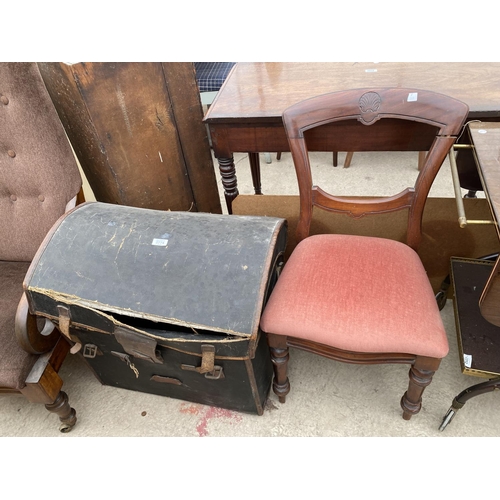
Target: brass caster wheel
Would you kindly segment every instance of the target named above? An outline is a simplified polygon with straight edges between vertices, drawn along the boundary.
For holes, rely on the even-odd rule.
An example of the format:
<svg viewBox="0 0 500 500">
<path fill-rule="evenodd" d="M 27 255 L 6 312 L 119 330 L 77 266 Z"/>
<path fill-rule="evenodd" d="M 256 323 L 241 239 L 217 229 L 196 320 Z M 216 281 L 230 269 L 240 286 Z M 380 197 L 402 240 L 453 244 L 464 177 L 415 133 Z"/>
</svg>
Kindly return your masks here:
<svg viewBox="0 0 500 500">
<path fill-rule="evenodd" d="M 59 431 L 62 433 L 68 433 L 72 430 L 73 426 L 65 423 L 62 423 L 59 428 Z"/>
</svg>

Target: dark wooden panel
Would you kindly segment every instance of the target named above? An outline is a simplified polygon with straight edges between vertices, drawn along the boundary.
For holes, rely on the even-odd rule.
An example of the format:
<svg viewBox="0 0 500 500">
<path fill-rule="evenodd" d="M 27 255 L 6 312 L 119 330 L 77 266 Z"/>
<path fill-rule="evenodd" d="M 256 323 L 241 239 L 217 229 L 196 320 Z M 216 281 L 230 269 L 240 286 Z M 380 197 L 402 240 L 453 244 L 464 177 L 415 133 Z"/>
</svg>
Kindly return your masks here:
<svg viewBox="0 0 500 500">
<path fill-rule="evenodd" d="M 120 200 L 121 196 L 119 187 L 110 171 L 107 159 L 101 150 L 99 136 L 91 119 L 80 91 L 74 80 L 71 65 L 51 63 L 39 63 L 38 66 L 45 84 L 70 141 L 82 167 L 96 198 L 103 201 Z"/>
<path fill-rule="evenodd" d="M 415 122 L 387 119 L 368 126 L 368 127 L 354 120 L 326 125 L 320 128 L 309 131 L 305 134 L 308 142 L 309 151 L 381 151 L 381 138 L 393 137 L 392 143 L 385 141 L 383 150 L 412 151 L 428 151 L 436 134 L 436 127 Z M 234 152 L 291 151 L 282 123 L 273 125 L 270 124 L 253 129 L 242 124 L 229 125 L 225 124 L 221 125 L 217 124 L 212 126 L 212 141 L 220 157 L 222 151 L 227 155 Z M 364 127 L 362 141 L 356 130 L 360 127 Z"/>
<path fill-rule="evenodd" d="M 181 145 L 188 176 L 196 206 L 194 208 L 201 212 L 221 213 L 220 198 L 214 195 L 218 191 L 211 152 L 208 143 L 208 132 L 206 127 L 202 125 L 203 113 L 200 103 L 199 91 L 196 81 L 194 65 L 190 63 L 162 63 L 166 83 L 175 118 L 175 122 Z"/>
<path fill-rule="evenodd" d="M 456 312 L 458 342 L 460 350 L 462 370 L 470 375 L 488 376 L 500 374 L 500 328 L 488 322 L 482 315 L 479 308 L 479 299 L 486 282 L 492 272 L 493 263 L 483 261 L 458 259 L 454 258 L 452 262 L 452 272 L 455 295 L 454 299 Z"/>
<path fill-rule="evenodd" d="M 192 63 L 80 63 L 71 65 L 60 63 L 39 63 L 40 71 L 79 160 L 98 201 L 163 210 L 202 211 L 221 212 L 215 174 L 210 166 L 211 158 L 207 135 L 201 120 L 201 102 L 194 86 L 196 85 Z M 188 78 L 184 86 L 191 91 L 182 95 L 177 90 L 183 78 Z M 178 105 L 174 99 L 181 99 Z M 170 83 L 165 77 L 172 78 Z"/>
</svg>

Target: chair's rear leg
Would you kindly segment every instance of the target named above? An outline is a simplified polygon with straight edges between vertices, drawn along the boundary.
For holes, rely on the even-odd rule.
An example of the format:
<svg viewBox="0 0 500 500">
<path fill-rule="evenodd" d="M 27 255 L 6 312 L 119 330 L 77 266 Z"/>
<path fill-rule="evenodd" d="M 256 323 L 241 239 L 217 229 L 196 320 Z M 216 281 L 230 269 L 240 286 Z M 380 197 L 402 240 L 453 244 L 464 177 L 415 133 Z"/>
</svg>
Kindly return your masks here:
<svg viewBox="0 0 500 500">
<path fill-rule="evenodd" d="M 280 403 L 285 403 L 286 397 L 290 390 L 290 384 L 287 375 L 287 367 L 289 359 L 289 349 L 287 345 L 287 337 L 273 334 L 267 334 L 267 338 L 274 370 L 273 391 L 278 396 Z"/>
<path fill-rule="evenodd" d="M 417 356 L 417 357 L 409 372 L 409 384 L 408 389 L 403 396 L 401 400 L 401 406 L 403 410 L 403 418 L 409 421 L 411 417 L 419 412 L 421 408 L 423 390 L 431 383 L 433 375 L 439 367 L 441 360 L 434 358 Z"/>
<path fill-rule="evenodd" d="M 464 195 L 464 198 L 477 198 L 477 194 L 476 196 L 477 191 L 471 190 L 469 190 L 467 194 Z"/>
<path fill-rule="evenodd" d="M 446 304 L 447 301 L 448 291 L 449 288 L 451 283 L 451 279 L 450 275 L 447 275 L 441 284 L 440 290 L 435 295 L 438 306 L 440 311 L 443 309 Z"/>
<path fill-rule="evenodd" d="M 353 156 L 353 152 L 347 152 L 346 155 L 344 163 L 344 168 L 349 168 L 352 161 Z"/>
</svg>

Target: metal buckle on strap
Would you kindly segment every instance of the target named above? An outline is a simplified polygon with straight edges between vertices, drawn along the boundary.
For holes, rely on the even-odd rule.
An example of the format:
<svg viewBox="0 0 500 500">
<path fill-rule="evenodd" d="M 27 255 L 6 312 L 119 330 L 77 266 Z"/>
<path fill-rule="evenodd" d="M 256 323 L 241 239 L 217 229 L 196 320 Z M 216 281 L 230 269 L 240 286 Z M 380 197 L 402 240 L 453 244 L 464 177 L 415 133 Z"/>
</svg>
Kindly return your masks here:
<svg viewBox="0 0 500 500">
<path fill-rule="evenodd" d="M 208 379 L 215 380 L 224 379 L 224 374 L 222 366 L 215 365 L 215 347 L 212 345 L 202 345 L 201 347 L 202 355 L 201 366 L 197 367 L 190 365 L 182 364 L 181 369 L 190 371 L 194 371 L 204 375 Z"/>
</svg>

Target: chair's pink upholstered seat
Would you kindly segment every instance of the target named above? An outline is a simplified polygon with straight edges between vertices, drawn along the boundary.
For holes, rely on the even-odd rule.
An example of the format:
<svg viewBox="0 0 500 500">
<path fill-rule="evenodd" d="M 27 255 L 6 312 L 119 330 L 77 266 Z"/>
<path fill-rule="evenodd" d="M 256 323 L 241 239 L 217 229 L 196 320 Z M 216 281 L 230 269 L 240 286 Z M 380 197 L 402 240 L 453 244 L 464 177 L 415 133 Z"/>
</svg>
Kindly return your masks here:
<svg viewBox="0 0 500 500">
<path fill-rule="evenodd" d="M 23 280 L 30 264 L 29 262 L 16 262 L 0 261 L 0 310 L 0 386 L 18 390 L 24 387 L 26 378 L 38 357 L 23 350 L 17 342 L 14 326 L 17 307 L 23 293 Z"/>
<path fill-rule="evenodd" d="M 424 268 L 416 252 L 405 244 L 387 239 L 360 236 L 327 234 L 308 237 L 299 243 L 285 265 L 266 307 L 261 320 L 261 327 L 264 332 L 306 339 L 347 351 L 390 353 L 406 353 L 439 358 L 443 358 L 448 352 L 448 342 L 435 297 Z"/>
</svg>

